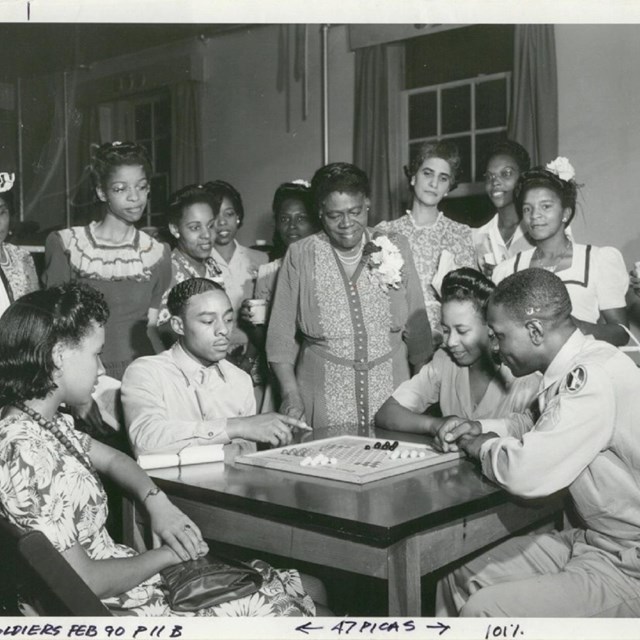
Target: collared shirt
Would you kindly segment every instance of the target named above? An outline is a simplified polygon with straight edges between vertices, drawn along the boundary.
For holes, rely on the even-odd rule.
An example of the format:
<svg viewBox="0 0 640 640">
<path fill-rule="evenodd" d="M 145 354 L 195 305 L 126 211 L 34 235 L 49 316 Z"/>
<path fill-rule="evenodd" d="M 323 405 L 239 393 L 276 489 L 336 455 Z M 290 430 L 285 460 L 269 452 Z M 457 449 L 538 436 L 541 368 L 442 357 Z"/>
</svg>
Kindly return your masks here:
<svg viewBox="0 0 640 640">
<path fill-rule="evenodd" d="M 143 454 L 176 452 L 187 446 L 230 442 L 226 430 L 228 418 L 250 416 L 257 413 L 251 378 L 244 372 L 225 360 L 205 368 L 188 355 L 178 342 L 169 349 L 157 355 L 139 358 L 128 367 L 123 378 L 121 392 L 126 427 L 136 456 Z"/>
<path fill-rule="evenodd" d="M 540 388 L 541 414 L 537 421 L 517 416 L 503 420 L 482 421 L 483 430 L 493 430 L 507 436 L 489 440 L 481 446 L 480 459 L 485 475 L 514 494 L 526 497 L 546 496 L 568 486 L 577 511 L 583 522 L 589 544 L 611 551 L 630 546 L 640 546 L 640 442 L 637 425 L 640 412 L 640 371 L 629 357 L 614 347 L 576 330 L 559 351 L 545 372 Z"/>
<path fill-rule="evenodd" d="M 485 266 L 493 267 L 514 256 L 518 253 L 534 247 L 523 231 L 521 223 L 517 227 L 508 245 L 503 239 L 498 227 L 498 214 L 496 213 L 488 222 L 481 227 L 472 230 L 472 234 L 478 267 L 485 274 Z"/>
<path fill-rule="evenodd" d="M 595 323 L 599 320 L 601 311 L 626 307 L 625 297 L 628 287 L 629 279 L 622 255 L 618 249 L 606 246 L 600 247 L 573 243 L 573 253 L 570 267 L 554 272 L 566 285 L 572 304 L 572 313 L 577 319 L 587 322 Z M 510 274 L 529 268 L 535 249 L 522 252 L 501 264 L 493 271 L 492 278 L 497 285 Z"/>
</svg>

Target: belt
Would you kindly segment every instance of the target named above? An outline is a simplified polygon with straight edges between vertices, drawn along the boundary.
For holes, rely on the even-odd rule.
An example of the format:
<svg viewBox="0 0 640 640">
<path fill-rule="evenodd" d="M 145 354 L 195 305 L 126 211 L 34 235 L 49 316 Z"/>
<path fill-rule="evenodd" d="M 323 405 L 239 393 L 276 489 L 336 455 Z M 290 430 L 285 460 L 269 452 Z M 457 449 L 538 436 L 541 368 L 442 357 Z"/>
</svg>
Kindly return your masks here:
<svg viewBox="0 0 640 640">
<path fill-rule="evenodd" d="M 400 340 L 397 345 L 385 354 L 372 360 L 367 361 L 363 359 L 357 360 L 353 360 L 339 357 L 326 350 L 321 348 L 318 344 L 306 342 L 306 346 L 318 355 L 324 359 L 339 365 L 352 368 L 357 371 L 366 371 L 370 370 L 386 361 L 390 360 L 401 347 L 403 343 Z"/>
</svg>

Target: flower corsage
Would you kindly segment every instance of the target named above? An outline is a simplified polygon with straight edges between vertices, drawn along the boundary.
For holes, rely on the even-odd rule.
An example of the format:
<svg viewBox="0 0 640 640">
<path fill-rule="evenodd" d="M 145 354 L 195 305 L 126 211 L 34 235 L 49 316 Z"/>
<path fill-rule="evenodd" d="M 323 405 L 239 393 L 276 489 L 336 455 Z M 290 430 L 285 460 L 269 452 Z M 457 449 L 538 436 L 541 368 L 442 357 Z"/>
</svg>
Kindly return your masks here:
<svg viewBox="0 0 640 640">
<path fill-rule="evenodd" d="M 382 290 L 386 291 L 391 288 L 398 289 L 402 281 L 404 262 L 401 252 L 395 244 L 386 236 L 380 235 L 365 244 L 363 251 L 363 255 L 367 257 L 368 274 L 371 281 L 378 285 Z"/>
</svg>

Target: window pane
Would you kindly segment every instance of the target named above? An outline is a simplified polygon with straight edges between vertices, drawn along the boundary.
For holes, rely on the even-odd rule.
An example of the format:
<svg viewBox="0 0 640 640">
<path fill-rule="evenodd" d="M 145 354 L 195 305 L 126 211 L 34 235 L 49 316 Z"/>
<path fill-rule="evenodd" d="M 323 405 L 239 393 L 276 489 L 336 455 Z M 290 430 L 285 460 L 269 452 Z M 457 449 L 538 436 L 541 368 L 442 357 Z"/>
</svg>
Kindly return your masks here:
<svg viewBox="0 0 640 640">
<path fill-rule="evenodd" d="M 135 136 L 137 140 L 142 139 L 147 139 L 152 137 L 151 124 L 151 104 L 149 103 L 136 105 L 135 110 Z"/>
<path fill-rule="evenodd" d="M 155 170 L 160 173 L 168 173 L 170 170 L 170 139 L 168 138 L 160 138 L 156 139 L 156 147 Z"/>
<path fill-rule="evenodd" d="M 450 138 L 446 138 L 457 145 L 461 158 L 461 166 L 457 178 L 457 182 L 462 183 L 467 183 L 472 181 L 471 174 L 471 135 Z"/>
<path fill-rule="evenodd" d="M 498 141 L 506 138 L 506 132 L 498 132 L 494 133 L 480 134 L 476 136 L 476 182 L 480 182 L 484 173 L 486 168 L 487 156 L 491 147 Z"/>
<path fill-rule="evenodd" d="M 152 213 L 161 212 L 165 211 L 168 198 L 168 179 L 167 175 L 156 175 L 151 178 L 151 192 L 150 196 L 151 210 Z"/>
<path fill-rule="evenodd" d="M 507 114 L 506 107 L 506 79 L 500 79 L 479 83 L 476 87 L 476 129 L 497 127 L 506 125 Z"/>
<path fill-rule="evenodd" d="M 435 91 L 432 91 L 409 96 L 409 138 L 413 139 L 433 136 L 437 135 L 437 95 Z"/>
<path fill-rule="evenodd" d="M 442 90 L 442 133 L 444 134 L 470 130 L 471 126 L 470 110 L 470 85 L 463 86 Z"/>
<path fill-rule="evenodd" d="M 164 99 L 154 103 L 155 112 L 154 135 L 157 136 L 168 135 L 170 132 L 170 104 L 168 99 Z"/>
</svg>

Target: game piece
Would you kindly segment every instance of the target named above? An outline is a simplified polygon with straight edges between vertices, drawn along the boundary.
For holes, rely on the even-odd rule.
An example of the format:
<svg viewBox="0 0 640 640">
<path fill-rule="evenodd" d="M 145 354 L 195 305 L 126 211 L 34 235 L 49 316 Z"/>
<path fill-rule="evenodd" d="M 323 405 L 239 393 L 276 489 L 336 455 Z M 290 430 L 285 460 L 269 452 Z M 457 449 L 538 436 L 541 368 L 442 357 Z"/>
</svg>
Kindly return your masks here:
<svg viewBox="0 0 640 640">
<path fill-rule="evenodd" d="M 428 445 L 354 436 L 339 436 L 293 445 L 289 445 L 285 448 L 268 450 L 237 456 L 236 463 L 262 467 L 268 470 L 283 471 L 319 478 L 360 484 L 391 477 L 460 458 L 461 454 L 457 452 L 443 454 L 436 451 Z"/>
</svg>

